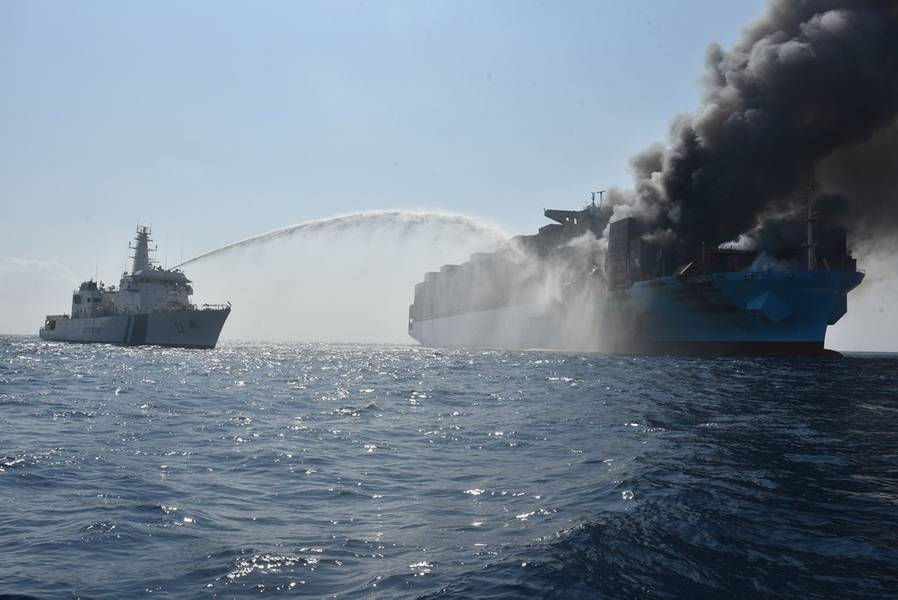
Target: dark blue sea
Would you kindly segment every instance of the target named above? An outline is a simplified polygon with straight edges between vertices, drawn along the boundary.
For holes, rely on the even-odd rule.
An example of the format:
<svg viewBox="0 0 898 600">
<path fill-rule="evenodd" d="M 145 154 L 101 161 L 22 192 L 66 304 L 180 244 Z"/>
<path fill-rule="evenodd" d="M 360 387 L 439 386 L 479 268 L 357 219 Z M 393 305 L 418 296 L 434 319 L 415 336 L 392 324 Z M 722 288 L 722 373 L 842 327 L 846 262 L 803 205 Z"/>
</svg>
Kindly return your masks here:
<svg viewBox="0 0 898 600">
<path fill-rule="evenodd" d="M 628 357 L 531 352 L 452 351 L 403 346 L 224 343 L 213 351 L 53 344 L 26 337 L 0 337 L 0 595 L 34 598 L 224 598 L 260 595 L 353 598 L 898 598 L 898 358 L 887 356 L 805 359 Z"/>
</svg>

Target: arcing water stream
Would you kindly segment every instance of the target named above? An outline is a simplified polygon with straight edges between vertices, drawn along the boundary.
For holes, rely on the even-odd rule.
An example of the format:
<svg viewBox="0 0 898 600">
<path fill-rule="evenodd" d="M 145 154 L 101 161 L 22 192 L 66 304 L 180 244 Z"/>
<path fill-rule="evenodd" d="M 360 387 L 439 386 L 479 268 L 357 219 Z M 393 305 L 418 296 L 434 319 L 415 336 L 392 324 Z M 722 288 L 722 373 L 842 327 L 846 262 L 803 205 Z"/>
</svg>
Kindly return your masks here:
<svg viewBox="0 0 898 600">
<path fill-rule="evenodd" d="M 234 309 L 222 333 L 223 339 L 363 342 L 412 342 L 407 335 L 407 311 L 413 297 L 414 284 L 422 280 L 425 273 L 447 263 L 463 262 L 474 252 L 495 250 L 507 237 L 501 230 L 469 217 L 450 213 L 385 210 L 341 215 L 285 227 L 222 246 L 181 263 L 197 288 L 196 302 L 231 300 Z"/>
<path fill-rule="evenodd" d="M 313 220 L 277 229 L 225 245 L 182 262 L 179 267 L 224 253 L 275 240 L 300 235 L 333 233 L 340 234 L 354 230 L 363 231 L 392 230 L 406 236 L 429 230 L 435 233 L 448 232 L 454 235 L 467 235 L 479 242 L 488 241 L 499 243 L 507 238 L 501 230 L 469 217 L 452 213 L 436 212 L 425 212 L 389 209 L 385 210 L 358 212 L 321 219 Z"/>
</svg>

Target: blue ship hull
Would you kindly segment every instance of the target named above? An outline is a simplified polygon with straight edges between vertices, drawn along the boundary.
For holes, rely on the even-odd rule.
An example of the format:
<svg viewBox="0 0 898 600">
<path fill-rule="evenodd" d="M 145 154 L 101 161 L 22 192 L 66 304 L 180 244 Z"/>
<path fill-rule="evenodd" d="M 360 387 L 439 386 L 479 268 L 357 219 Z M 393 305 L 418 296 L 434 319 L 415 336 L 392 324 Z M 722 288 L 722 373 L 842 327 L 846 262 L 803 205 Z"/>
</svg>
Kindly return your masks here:
<svg viewBox="0 0 898 600">
<path fill-rule="evenodd" d="M 701 275 L 687 278 L 672 276 L 637 282 L 627 289 L 613 292 L 608 297 L 605 323 L 611 350 L 616 352 L 733 355 L 758 354 L 769 355 L 790 354 L 805 355 L 826 354 L 824 343 L 827 326 L 835 323 L 847 312 L 847 293 L 862 281 L 863 272 L 814 270 L 804 271 L 726 272 Z"/>
</svg>

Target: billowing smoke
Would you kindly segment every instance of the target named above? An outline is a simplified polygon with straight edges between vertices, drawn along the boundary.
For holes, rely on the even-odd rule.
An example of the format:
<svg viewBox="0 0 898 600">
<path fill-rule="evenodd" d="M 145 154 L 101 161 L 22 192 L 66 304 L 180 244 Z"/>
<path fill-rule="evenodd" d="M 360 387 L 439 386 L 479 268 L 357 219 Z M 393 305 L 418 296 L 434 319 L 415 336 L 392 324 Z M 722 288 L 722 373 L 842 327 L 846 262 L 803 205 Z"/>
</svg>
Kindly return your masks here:
<svg viewBox="0 0 898 600">
<path fill-rule="evenodd" d="M 893 0 L 770 0 L 762 17 L 746 29 L 741 39 L 730 51 L 713 44 L 707 54 L 702 105 L 695 113 L 678 118 L 672 126 L 668 145 L 651 147 L 633 159 L 635 189 L 611 193 L 616 216 L 636 216 L 655 232 L 666 232 L 668 240 L 684 247 L 738 240 L 740 235 L 752 232 L 757 245 L 784 243 L 799 230 L 784 225 L 800 216 L 799 204 L 804 202 L 802 191 L 813 185 L 822 193 L 817 209 L 866 236 L 893 232 L 898 226 L 898 175 L 898 3 Z M 889 180 L 885 189 L 872 182 Z"/>
<path fill-rule="evenodd" d="M 873 251 L 880 245 L 888 245 L 889 238 L 898 230 L 898 120 L 889 127 L 878 132 L 865 143 L 838 151 L 820 163 L 817 174 L 821 186 L 842 198 L 844 203 L 840 212 L 841 218 L 856 234 L 855 247 L 863 253 Z"/>
</svg>

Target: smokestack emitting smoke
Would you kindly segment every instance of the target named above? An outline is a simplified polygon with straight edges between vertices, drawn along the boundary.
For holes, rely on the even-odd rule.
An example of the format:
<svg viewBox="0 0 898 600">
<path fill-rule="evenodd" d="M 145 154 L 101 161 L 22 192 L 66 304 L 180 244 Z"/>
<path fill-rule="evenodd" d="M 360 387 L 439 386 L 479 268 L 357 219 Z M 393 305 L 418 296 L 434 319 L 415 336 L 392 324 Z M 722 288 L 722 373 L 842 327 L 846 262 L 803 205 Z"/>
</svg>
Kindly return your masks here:
<svg viewBox="0 0 898 600">
<path fill-rule="evenodd" d="M 793 212 L 800 192 L 815 180 L 827 191 L 841 195 L 821 204 L 823 209 L 849 226 L 866 228 L 865 233 L 889 232 L 898 227 L 898 163 L 884 164 L 882 156 L 896 157 L 895 143 L 898 139 L 898 4 L 894 0 L 771 0 L 761 18 L 746 29 L 740 41 L 728 52 L 714 44 L 708 49 L 702 106 L 695 113 L 675 119 L 667 146 L 652 146 L 631 161 L 636 181 L 633 191 L 614 190 L 610 196 L 616 215 L 635 216 L 653 230 L 656 238 L 687 246 L 730 241 L 760 226 L 778 222 L 768 217 Z M 876 177 L 892 192 L 868 194 L 870 188 L 861 177 L 869 176 L 873 165 L 883 169 Z M 883 153 L 884 143 L 892 149 Z"/>
</svg>

